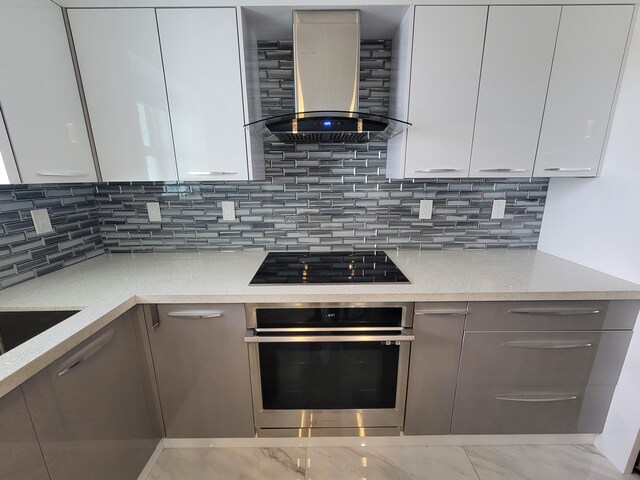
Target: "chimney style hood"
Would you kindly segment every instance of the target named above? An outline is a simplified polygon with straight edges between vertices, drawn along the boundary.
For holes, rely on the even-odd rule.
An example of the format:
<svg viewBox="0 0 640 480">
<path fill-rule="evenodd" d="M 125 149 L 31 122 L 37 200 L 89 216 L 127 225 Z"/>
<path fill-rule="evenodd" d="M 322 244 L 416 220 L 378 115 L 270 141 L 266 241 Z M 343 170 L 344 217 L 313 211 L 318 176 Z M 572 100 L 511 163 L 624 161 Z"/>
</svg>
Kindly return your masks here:
<svg viewBox="0 0 640 480">
<path fill-rule="evenodd" d="M 387 140 L 410 126 L 407 122 L 382 116 L 359 112 L 360 28 L 360 11 L 293 11 L 293 35 L 295 102 L 295 113 L 262 119 L 245 125 L 252 135 L 267 140 L 271 139 L 290 142 L 367 142 L 373 140 Z"/>
</svg>

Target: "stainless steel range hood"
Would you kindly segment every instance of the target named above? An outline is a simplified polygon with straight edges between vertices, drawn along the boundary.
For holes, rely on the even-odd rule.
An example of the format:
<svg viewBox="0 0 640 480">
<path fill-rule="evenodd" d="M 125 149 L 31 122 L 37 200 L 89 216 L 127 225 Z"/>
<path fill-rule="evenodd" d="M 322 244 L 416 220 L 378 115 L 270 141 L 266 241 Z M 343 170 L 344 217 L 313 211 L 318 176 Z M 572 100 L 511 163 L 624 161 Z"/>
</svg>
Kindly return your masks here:
<svg viewBox="0 0 640 480">
<path fill-rule="evenodd" d="M 360 11 L 293 11 L 293 34 L 295 101 L 295 113 L 268 118 L 245 125 L 252 135 L 269 140 L 297 142 L 365 142 L 373 140 L 386 140 L 410 126 L 407 122 L 382 116 L 359 112 L 360 28 Z"/>
</svg>

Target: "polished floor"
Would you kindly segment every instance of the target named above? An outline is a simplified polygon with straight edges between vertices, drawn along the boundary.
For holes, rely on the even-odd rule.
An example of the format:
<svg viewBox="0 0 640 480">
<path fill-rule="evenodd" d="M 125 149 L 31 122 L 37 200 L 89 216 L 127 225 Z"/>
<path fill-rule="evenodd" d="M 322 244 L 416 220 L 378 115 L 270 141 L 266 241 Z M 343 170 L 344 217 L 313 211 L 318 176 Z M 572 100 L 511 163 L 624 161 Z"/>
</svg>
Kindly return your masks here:
<svg viewBox="0 0 640 480">
<path fill-rule="evenodd" d="M 621 475 L 593 446 L 573 445 L 550 445 L 546 446 L 500 446 L 366 447 L 204 448 L 164 449 L 146 480 L 525 480 L 640 480 L 638 475 Z"/>
</svg>

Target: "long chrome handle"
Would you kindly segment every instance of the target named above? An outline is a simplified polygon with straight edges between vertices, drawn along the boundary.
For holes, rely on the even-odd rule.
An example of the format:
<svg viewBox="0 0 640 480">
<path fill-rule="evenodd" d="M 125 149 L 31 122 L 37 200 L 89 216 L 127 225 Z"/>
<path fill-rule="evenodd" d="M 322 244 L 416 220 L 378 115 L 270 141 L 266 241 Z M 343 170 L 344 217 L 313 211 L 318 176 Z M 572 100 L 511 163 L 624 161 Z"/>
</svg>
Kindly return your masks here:
<svg viewBox="0 0 640 480">
<path fill-rule="evenodd" d="M 207 171 L 205 172 L 188 172 L 189 175 L 198 176 L 223 175 L 231 175 L 238 174 L 238 172 L 230 171 Z"/>
<path fill-rule="evenodd" d="M 57 373 L 58 378 L 59 377 L 64 375 L 84 361 L 95 355 L 107 345 L 113 338 L 115 333 L 115 329 L 111 329 L 74 355 L 66 362 L 64 364 Z"/>
<path fill-rule="evenodd" d="M 542 316 L 546 315 L 555 316 L 584 315 L 600 314 L 600 309 L 586 308 L 550 309 L 540 308 L 538 309 L 512 309 L 508 311 L 511 313 Z"/>
<path fill-rule="evenodd" d="M 481 172 L 491 172 L 502 173 L 521 172 L 527 172 L 528 170 L 529 169 L 519 168 L 483 168 L 476 171 Z"/>
<path fill-rule="evenodd" d="M 44 171 L 46 172 L 36 172 L 37 177 L 38 176 L 45 176 L 66 177 L 79 177 L 86 176 L 89 174 L 86 172 L 48 172 Z"/>
<path fill-rule="evenodd" d="M 568 401 L 572 400 L 576 400 L 578 397 L 575 395 L 546 395 L 524 394 L 509 394 L 505 395 L 498 395 L 494 398 L 499 401 L 522 402 L 536 403 L 547 402 Z"/>
<path fill-rule="evenodd" d="M 451 309 L 443 309 L 439 310 L 435 310 L 421 311 L 415 311 L 413 315 L 420 316 L 462 316 L 467 314 L 467 310 Z"/>
<path fill-rule="evenodd" d="M 590 171 L 593 169 L 591 168 L 582 168 L 562 167 L 550 167 L 543 170 L 547 171 L 566 172 L 573 172 Z"/>
<path fill-rule="evenodd" d="M 413 170 L 415 174 L 416 173 L 442 173 L 459 172 L 464 171 L 463 169 L 449 168 L 432 168 L 428 169 L 419 169 Z"/>
<path fill-rule="evenodd" d="M 294 332 L 298 333 L 313 332 L 397 332 L 402 329 L 399 327 L 326 327 L 302 327 L 280 328 L 264 328 L 260 327 L 253 329 L 259 333 L 281 333 Z"/>
<path fill-rule="evenodd" d="M 223 313 L 218 311 L 214 312 L 208 311 L 175 311 L 169 312 L 167 314 L 168 317 L 181 318 L 197 318 L 201 319 L 222 317 Z"/>
<path fill-rule="evenodd" d="M 593 347 L 593 343 L 583 342 L 557 341 L 512 341 L 503 343 L 502 346 L 512 348 L 539 349 L 562 349 L 585 348 Z"/>
<path fill-rule="evenodd" d="M 337 336 L 329 335 L 306 336 L 302 335 L 274 336 L 259 336 L 253 331 L 248 331 L 244 339 L 245 343 L 314 343 L 323 342 L 327 343 L 342 342 L 400 342 L 415 341 L 415 336 L 412 329 L 402 329 L 401 333 L 394 335 L 341 335 Z"/>
</svg>

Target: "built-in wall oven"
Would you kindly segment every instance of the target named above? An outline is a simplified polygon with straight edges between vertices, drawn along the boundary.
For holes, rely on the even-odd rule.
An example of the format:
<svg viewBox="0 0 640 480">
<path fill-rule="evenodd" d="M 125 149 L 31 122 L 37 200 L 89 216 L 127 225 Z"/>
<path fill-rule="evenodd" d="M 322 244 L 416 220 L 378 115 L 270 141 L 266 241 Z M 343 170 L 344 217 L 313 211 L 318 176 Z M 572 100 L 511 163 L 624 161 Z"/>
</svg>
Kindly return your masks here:
<svg viewBox="0 0 640 480">
<path fill-rule="evenodd" d="M 254 413 L 258 436 L 367 436 L 399 434 L 403 425 L 410 349 L 414 336 L 412 331 L 413 303 L 297 303 L 293 304 L 246 304 L 247 332 L 245 339 L 249 347 Z"/>
</svg>

